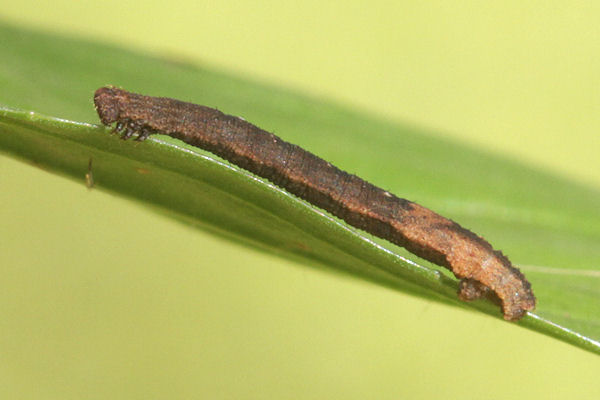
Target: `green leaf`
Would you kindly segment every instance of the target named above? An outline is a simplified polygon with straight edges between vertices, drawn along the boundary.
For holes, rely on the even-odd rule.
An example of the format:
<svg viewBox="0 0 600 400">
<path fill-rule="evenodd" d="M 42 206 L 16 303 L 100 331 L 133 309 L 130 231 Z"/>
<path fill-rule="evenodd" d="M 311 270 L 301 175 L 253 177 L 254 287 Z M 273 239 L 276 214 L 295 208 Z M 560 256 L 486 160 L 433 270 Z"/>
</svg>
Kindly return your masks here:
<svg viewBox="0 0 600 400">
<path fill-rule="evenodd" d="M 389 191 L 428 207 L 487 238 L 496 248 L 500 248 L 528 275 L 538 299 L 538 310 L 517 323 L 600 354 L 600 305 L 596 298 L 600 290 L 600 194 L 596 191 L 504 159 L 428 135 L 427 131 L 376 119 L 351 110 L 217 72 L 162 59 L 153 58 L 102 45 L 22 31 L 0 25 L 2 60 L 0 64 L 0 105 L 0 150 L 49 170 L 81 181 L 91 172 L 96 187 L 139 200 L 185 222 L 246 245 L 330 268 L 419 296 L 463 307 L 472 307 L 501 318 L 498 307 L 486 302 L 462 303 L 456 299 L 457 281 L 448 273 L 388 243 L 359 232 L 267 182 L 221 160 L 211 154 L 158 134 L 144 143 L 119 140 L 99 124 L 92 102 L 94 89 L 110 83 L 138 93 L 176 98 L 215 107 L 246 119 Z"/>
</svg>

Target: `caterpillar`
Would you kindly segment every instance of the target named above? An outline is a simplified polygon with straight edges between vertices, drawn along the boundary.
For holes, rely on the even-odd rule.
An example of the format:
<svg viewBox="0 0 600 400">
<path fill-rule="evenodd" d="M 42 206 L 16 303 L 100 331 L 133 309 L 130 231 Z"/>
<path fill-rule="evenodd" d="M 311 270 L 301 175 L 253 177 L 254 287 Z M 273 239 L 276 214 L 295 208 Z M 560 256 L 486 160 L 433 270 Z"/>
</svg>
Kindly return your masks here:
<svg viewBox="0 0 600 400">
<path fill-rule="evenodd" d="M 268 132 L 263 130 L 241 118 L 225 114 L 218 110 L 173 99 L 147 96 L 133 93 L 111 86 L 98 88 L 94 96 L 95 107 L 102 123 L 109 126 L 116 122 L 114 130 L 127 140 L 137 134 L 136 140 L 142 141 L 152 134 L 164 134 L 213 153 L 238 166 L 268 180 L 292 194 L 330 213 L 357 228 L 401 246 L 417 256 L 449 269 L 460 280 L 458 295 L 464 301 L 487 298 L 501 305 L 504 319 L 512 321 L 518 320 L 535 307 L 536 301 L 529 282 L 501 251 L 495 250 L 486 240 L 456 223 L 416 203 L 398 197 L 356 176 L 343 171 L 315 155 Z"/>
</svg>

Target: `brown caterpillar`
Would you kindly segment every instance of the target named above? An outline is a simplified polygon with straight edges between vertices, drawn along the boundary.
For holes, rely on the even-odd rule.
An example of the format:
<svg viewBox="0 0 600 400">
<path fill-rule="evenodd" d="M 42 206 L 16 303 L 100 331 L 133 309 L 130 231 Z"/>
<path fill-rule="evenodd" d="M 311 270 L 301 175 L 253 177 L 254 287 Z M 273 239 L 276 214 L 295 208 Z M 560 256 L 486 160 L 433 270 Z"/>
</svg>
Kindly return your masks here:
<svg viewBox="0 0 600 400">
<path fill-rule="evenodd" d="M 278 185 L 289 192 L 342 219 L 351 225 L 403 247 L 418 256 L 449 269 L 460 279 L 459 297 L 466 301 L 486 297 L 501 303 L 505 320 L 518 320 L 529 310 L 534 310 L 536 301 L 530 284 L 519 270 L 499 251 L 494 250 L 487 241 L 456 223 L 420 205 L 398 197 L 334 166 L 309 152 L 253 125 L 240 118 L 222 113 L 218 110 L 173 99 L 144 96 L 113 87 L 104 87 L 97 90 L 94 97 L 95 106 L 103 124 L 108 125 L 116 122 L 115 132 L 121 133 L 124 140 L 137 133 L 139 142 L 154 133 L 165 134 L 211 152 Z"/>
</svg>

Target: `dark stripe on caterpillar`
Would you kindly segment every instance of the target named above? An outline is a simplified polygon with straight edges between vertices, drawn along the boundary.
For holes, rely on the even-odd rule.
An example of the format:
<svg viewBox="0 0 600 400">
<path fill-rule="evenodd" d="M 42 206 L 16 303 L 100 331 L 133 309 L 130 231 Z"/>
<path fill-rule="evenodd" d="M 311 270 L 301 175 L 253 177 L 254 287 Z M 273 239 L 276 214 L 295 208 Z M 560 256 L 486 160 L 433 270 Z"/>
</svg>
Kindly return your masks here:
<svg viewBox="0 0 600 400">
<path fill-rule="evenodd" d="M 123 140 L 138 135 L 136 140 L 144 140 L 152 133 L 165 134 L 211 152 L 234 164 L 268 180 L 310 203 L 331 213 L 355 227 L 403 247 L 418 256 L 449 269 L 460 279 L 459 297 L 466 301 L 486 297 L 501 304 L 505 320 L 518 320 L 535 307 L 535 299 L 530 284 L 519 270 L 500 251 L 494 250 L 487 241 L 456 223 L 422 206 L 394 195 L 338 168 L 309 152 L 253 125 L 240 118 L 222 113 L 218 110 L 173 99 L 146 96 L 111 87 L 104 87 L 97 90 L 93 99 L 102 124 L 110 125 L 116 122 L 115 131 L 122 134 Z"/>
</svg>

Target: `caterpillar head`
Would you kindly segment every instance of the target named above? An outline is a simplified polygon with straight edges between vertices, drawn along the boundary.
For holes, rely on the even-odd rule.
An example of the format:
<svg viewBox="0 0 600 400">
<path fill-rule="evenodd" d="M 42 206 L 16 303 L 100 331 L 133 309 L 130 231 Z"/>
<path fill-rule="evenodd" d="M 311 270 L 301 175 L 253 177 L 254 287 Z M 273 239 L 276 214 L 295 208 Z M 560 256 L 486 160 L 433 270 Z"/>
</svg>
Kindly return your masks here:
<svg viewBox="0 0 600 400">
<path fill-rule="evenodd" d="M 121 108 L 120 105 L 121 101 L 125 98 L 126 92 L 120 89 L 110 86 L 100 88 L 95 92 L 94 99 L 95 107 L 102 123 L 106 125 L 109 125 L 119 120 Z"/>
</svg>

